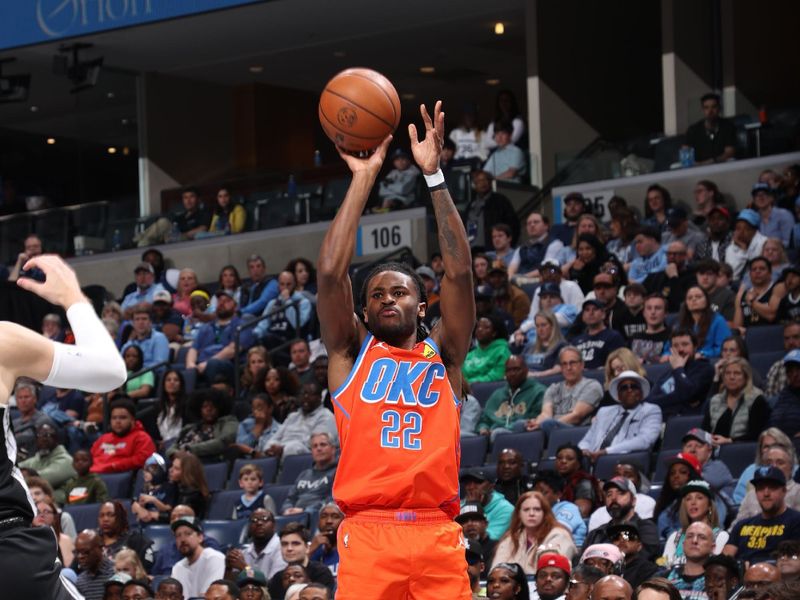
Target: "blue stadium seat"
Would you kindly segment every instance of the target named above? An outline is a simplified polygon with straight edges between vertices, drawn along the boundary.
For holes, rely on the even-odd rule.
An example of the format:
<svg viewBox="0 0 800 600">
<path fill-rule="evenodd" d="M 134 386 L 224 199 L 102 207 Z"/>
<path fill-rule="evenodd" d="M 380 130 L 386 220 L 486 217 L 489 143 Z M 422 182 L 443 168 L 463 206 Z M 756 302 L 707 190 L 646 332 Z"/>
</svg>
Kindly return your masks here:
<svg viewBox="0 0 800 600">
<path fill-rule="evenodd" d="M 775 362 L 782 360 L 786 353 L 785 349 L 773 352 L 750 353 L 749 362 L 753 371 L 759 373 L 765 380 L 769 370 Z"/>
<path fill-rule="evenodd" d="M 572 443 L 577 444 L 584 436 L 589 429 L 589 426 L 576 427 L 559 429 L 553 430 L 548 441 L 546 457 L 554 459 L 558 448 L 566 443 Z"/>
<path fill-rule="evenodd" d="M 223 490 L 226 484 L 228 467 L 227 463 L 213 463 L 209 464 L 204 464 L 203 468 L 207 482 L 210 491 L 216 491 Z"/>
<path fill-rule="evenodd" d="M 280 509 L 283 503 L 286 499 L 290 491 L 294 488 L 294 484 L 283 485 L 275 484 L 273 485 L 268 485 L 264 487 L 264 491 L 271 497 L 275 504 L 277 512 L 280 512 Z"/>
<path fill-rule="evenodd" d="M 287 525 L 294 522 L 301 523 L 306 528 L 310 528 L 310 515 L 308 512 L 298 513 L 299 514 L 277 516 L 275 519 L 275 532 L 278 533 Z"/>
<path fill-rule="evenodd" d="M 247 464 L 252 464 L 256 465 L 262 469 L 264 483 L 269 484 L 274 481 L 278 466 L 278 459 L 274 457 L 269 457 L 265 458 L 260 458 L 256 459 L 244 458 L 237 459 L 234 463 L 228 482 L 227 489 L 232 490 L 239 490 L 238 482 L 239 472 L 242 467 Z"/>
<path fill-rule="evenodd" d="M 667 421 L 663 436 L 663 440 L 661 446 L 662 450 L 672 450 L 676 452 L 680 450 L 682 446 L 681 438 L 691 429 L 695 427 L 700 427 L 703 419 L 703 415 L 692 415 L 688 416 L 680 416 L 671 418 Z"/>
<path fill-rule="evenodd" d="M 490 459 L 491 462 L 497 462 L 500 452 L 504 449 L 510 448 L 520 451 L 526 462 L 531 462 L 538 463 L 541 457 L 544 443 L 544 434 L 540 431 L 505 434 L 498 435 L 494 441 Z"/>
<path fill-rule="evenodd" d="M 613 476 L 614 470 L 617 463 L 621 460 L 633 461 L 642 466 L 649 473 L 650 451 L 644 451 L 642 452 L 635 452 L 624 454 L 610 454 L 599 457 L 594 468 L 594 476 L 601 481 L 608 479 Z"/>
<path fill-rule="evenodd" d="M 667 468 L 666 461 L 671 457 L 675 455 L 677 451 L 673 449 L 664 449 L 659 452 L 652 481 L 655 484 L 663 484 L 666 478 L 668 469 Z"/>
<path fill-rule="evenodd" d="M 118 499 L 129 498 L 131 493 L 131 485 L 133 478 L 134 471 L 129 471 L 120 473 L 98 474 L 106 485 L 109 495 L 113 499 Z"/>
<path fill-rule="evenodd" d="M 719 453 L 719 459 L 729 468 L 735 479 L 739 478 L 744 470 L 746 468 L 754 462 L 758 446 L 758 442 L 740 442 L 731 444 L 721 445 Z"/>
<path fill-rule="evenodd" d="M 583 374 L 585 378 L 593 379 L 603 384 L 605 383 L 605 372 L 603 368 L 596 368 L 598 369 L 585 370 Z"/>
<path fill-rule="evenodd" d="M 745 342 L 750 355 L 761 353 L 783 351 L 783 325 L 765 325 L 756 327 L 748 327 L 745 336 Z"/>
<path fill-rule="evenodd" d="M 644 368 L 646 373 L 646 377 L 651 384 L 656 382 L 663 374 L 671 370 L 672 366 L 668 363 L 661 363 L 646 365 Z"/>
<path fill-rule="evenodd" d="M 70 505 L 64 506 L 63 510 L 68 513 L 72 517 L 75 524 L 76 531 L 79 533 L 85 529 L 96 529 L 98 525 L 98 515 L 101 503 L 92 503 L 94 504 Z"/>
<path fill-rule="evenodd" d="M 482 465 L 488 448 L 488 437 L 481 435 L 473 436 L 461 437 L 461 467 L 469 467 Z"/>
<path fill-rule="evenodd" d="M 242 493 L 241 490 L 226 490 L 215 493 L 212 497 L 209 504 L 206 516 L 208 519 L 217 520 L 231 519 L 233 514 L 233 510 L 240 498 Z"/>
<path fill-rule="evenodd" d="M 298 476 L 302 471 L 311 467 L 313 462 L 310 454 L 302 454 L 298 455 L 288 456 L 283 459 L 282 470 L 278 478 L 277 484 L 293 484 L 296 480 Z"/>
<path fill-rule="evenodd" d="M 156 524 L 154 525 L 148 525 L 143 528 L 144 535 L 153 541 L 152 550 L 156 552 L 169 545 L 174 543 L 174 536 L 169 524 Z"/>
<path fill-rule="evenodd" d="M 241 520 L 204 520 L 202 524 L 204 532 L 217 540 L 221 546 L 226 547 L 234 546 L 239 544 L 248 526 L 248 520 L 243 519 Z"/>
<path fill-rule="evenodd" d="M 563 381 L 563 376 L 559 373 L 551 375 L 537 378 L 537 381 L 546 387 L 546 388 L 552 385 Z"/>
<path fill-rule="evenodd" d="M 536 471 L 555 470 L 555 459 L 546 458 L 548 459 L 543 459 L 539 462 L 537 466 Z"/>
<path fill-rule="evenodd" d="M 141 469 L 136 472 L 134 480 L 133 487 L 133 491 L 131 497 L 138 500 L 138 496 L 142 493 L 144 483 L 143 474 L 143 470 Z"/>
<path fill-rule="evenodd" d="M 470 385 L 471 394 L 479 401 L 481 407 L 485 407 L 486 403 L 493 392 L 504 385 L 506 381 L 497 381 L 495 382 L 477 382 Z"/>
</svg>

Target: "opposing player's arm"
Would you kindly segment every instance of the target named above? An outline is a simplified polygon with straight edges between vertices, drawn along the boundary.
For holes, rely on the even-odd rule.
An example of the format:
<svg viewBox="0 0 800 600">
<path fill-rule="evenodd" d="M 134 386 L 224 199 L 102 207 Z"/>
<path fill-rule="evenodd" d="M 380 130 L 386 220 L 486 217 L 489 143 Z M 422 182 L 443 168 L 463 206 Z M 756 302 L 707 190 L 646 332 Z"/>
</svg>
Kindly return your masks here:
<svg viewBox="0 0 800 600">
<path fill-rule="evenodd" d="M 392 139 L 390 135 L 369 158 L 358 158 L 339 150 L 340 155 L 352 171 L 353 177 L 345 198 L 323 240 L 317 264 L 318 303 L 317 308 L 323 342 L 329 353 L 341 355 L 358 343 L 365 330 L 359 319 L 355 316 L 351 282 L 348 271 L 355 249 L 358 223 L 383 162 Z"/>
<path fill-rule="evenodd" d="M 453 366 L 460 366 L 469 350 L 475 316 L 475 310 L 470 249 L 463 224 L 443 180 L 438 184 L 431 185 L 431 195 L 438 231 L 438 239 L 444 264 L 445 274 L 442 281 L 440 297 L 441 317 L 431 334 Z M 425 140 L 419 141 L 415 125 L 409 125 L 412 152 L 417 163 L 426 176 L 435 175 L 439 170 L 439 162 L 444 136 L 444 117 L 441 100 L 435 103 L 433 121 L 423 104 L 420 109 L 425 128 Z"/>
</svg>

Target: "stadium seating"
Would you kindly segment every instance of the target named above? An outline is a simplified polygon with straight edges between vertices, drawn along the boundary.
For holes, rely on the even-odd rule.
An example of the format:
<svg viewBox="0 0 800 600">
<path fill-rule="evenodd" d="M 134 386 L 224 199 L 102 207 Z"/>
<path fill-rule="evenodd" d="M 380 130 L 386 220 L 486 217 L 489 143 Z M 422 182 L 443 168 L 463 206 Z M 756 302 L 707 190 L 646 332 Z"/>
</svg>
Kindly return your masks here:
<svg viewBox="0 0 800 600">
<path fill-rule="evenodd" d="M 759 373 L 762 378 L 766 378 L 768 372 L 774 363 L 784 358 L 786 351 L 780 349 L 779 351 L 763 352 L 752 354 L 750 356 L 749 362 L 753 371 Z"/>
<path fill-rule="evenodd" d="M 606 480 L 613 476 L 614 470 L 617 463 L 621 461 L 628 461 L 636 463 L 643 466 L 643 468 L 649 472 L 650 454 L 649 450 L 641 452 L 635 452 L 623 454 L 608 454 L 599 457 L 595 464 L 593 473 L 595 477 L 601 480 Z"/>
<path fill-rule="evenodd" d="M 65 505 L 63 510 L 71 516 L 75 524 L 75 528 L 77 532 L 83 531 L 85 529 L 96 529 L 98 525 L 98 515 L 101 503 L 93 503 L 91 504 L 79 504 Z"/>
<path fill-rule="evenodd" d="M 296 513 L 298 514 L 276 516 L 275 521 L 275 528 L 276 532 L 279 532 L 287 525 L 294 522 L 301 523 L 304 527 L 309 528 L 311 524 L 310 514 L 308 512 Z"/>
<path fill-rule="evenodd" d="M 228 470 L 228 463 L 211 463 L 209 464 L 204 464 L 203 468 L 208 486 L 210 491 L 217 491 L 225 489 Z"/>
<path fill-rule="evenodd" d="M 485 407 L 486 403 L 493 392 L 501 387 L 505 385 L 505 381 L 498 381 L 494 382 L 477 382 L 470 385 L 471 394 L 478 400 L 482 407 Z"/>
<path fill-rule="evenodd" d="M 461 467 L 467 467 L 478 466 L 482 464 L 486 455 L 488 444 L 488 436 L 478 435 L 476 436 L 461 437 Z"/>
<path fill-rule="evenodd" d="M 748 327 L 745 334 L 745 343 L 751 355 L 761 353 L 776 351 L 776 345 L 780 348 L 782 347 L 783 333 L 783 325 L 764 325 L 757 327 Z"/>
<path fill-rule="evenodd" d="M 656 461 L 654 473 L 651 481 L 655 484 L 662 484 L 666 479 L 668 470 L 667 465 L 667 460 L 678 452 L 672 449 L 662 449 L 659 453 Z"/>
<path fill-rule="evenodd" d="M 541 457 L 544 441 L 544 434 L 540 431 L 518 433 L 501 434 L 496 437 L 492 448 L 490 460 L 495 463 L 497 463 L 500 452 L 505 449 L 514 449 L 519 451 L 527 462 L 538 463 Z"/>
<path fill-rule="evenodd" d="M 204 520 L 202 523 L 204 533 L 216 539 L 224 549 L 233 546 L 238 545 L 247 534 L 248 520 L 243 519 L 241 520 Z"/>
<path fill-rule="evenodd" d="M 156 552 L 174 543 L 174 535 L 169 525 L 165 524 L 156 524 L 154 525 L 148 525 L 143 528 L 144 535 L 153 541 L 152 550 Z"/>
<path fill-rule="evenodd" d="M 271 497 L 275 504 L 277 512 L 280 512 L 282 504 L 283 504 L 291 490 L 295 487 L 293 484 L 276 484 L 264 486 L 265 493 Z"/>
<path fill-rule="evenodd" d="M 112 499 L 123 498 L 129 498 L 131 490 L 131 485 L 133 478 L 134 471 L 128 471 L 123 473 L 103 474 L 98 474 L 106 485 L 109 495 Z"/>
<path fill-rule="evenodd" d="M 556 429 L 551 432 L 548 442 L 546 453 L 546 458 L 554 459 L 558 448 L 566 443 L 572 443 L 577 444 L 589 430 L 589 425 L 582 427 L 577 427 Z"/>
<path fill-rule="evenodd" d="M 239 472 L 242 467 L 247 464 L 252 464 L 261 468 L 263 473 L 263 480 L 265 484 L 273 483 L 278 467 L 278 459 L 273 457 L 255 459 L 241 458 L 236 460 L 231 471 L 227 486 L 227 490 L 235 490 L 239 489 L 238 482 Z"/>
<path fill-rule="evenodd" d="M 232 517 L 234 508 L 238 502 L 242 494 L 242 490 L 225 490 L 213 494 L 206 515 L 208 519 L 217 520 L 229 519 Z"/>
<path fill-rule="evenodd" d="M 681 449 L 683 436 L 691 429 L 695 427 L 700 427 L 703 419 L 702 415 L 692 415 L 675 417 L 668 420 L 665 427 L 661 448 L 663 450 L 674 450 L 673 454 L 677 452 Z"/>
<path fill-rule="evenodd" d="M 313 462 L 310 454 L 299 454 L 301 455 L 288 456 L 283 459 L 282 469 L 279 475 L 277 483 L 282 484 L 293 484 L 296 480 L 298 476 L 302 471 L 311 467 Z"/>
<path fill-rule="evenodd" d="M 726 444 L 721 446 L 719 452 L 719 459 L 728 467 L 735 478 L 738 478 L 745 469 L 754 462 L 758 447 L 758 442 L 737 442 L 739 443 Z"/>
</svg>

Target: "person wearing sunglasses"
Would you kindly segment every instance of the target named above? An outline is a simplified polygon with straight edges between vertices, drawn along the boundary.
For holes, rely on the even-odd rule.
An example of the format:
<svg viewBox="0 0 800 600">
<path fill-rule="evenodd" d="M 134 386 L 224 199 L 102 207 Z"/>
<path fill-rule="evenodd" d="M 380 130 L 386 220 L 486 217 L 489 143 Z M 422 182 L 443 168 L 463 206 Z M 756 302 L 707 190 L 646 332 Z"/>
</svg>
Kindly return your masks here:
<svg viewBox="0 0 800 600">
<path fill-rule="evenodd" d="M 640 537 L 638 525 L 633 522 L 624 522 L 622 523 L 609 525 L 607 532 L 610 541 L 618 547 L 623 556 L 622 577 L 635 589 L 639 584 L 653 576 L 659 569 L 655 562 L 648 560 L 647 553 L 643 551 L 643 544 Z"/>
<path fill-rule="evenodd" d="M 597 568 L 587 564 L 579 564 L 572 572 L 568 581 L 565 600 L 590 600 L 595 583 L 605 576 L 604 572 Z"/>
<path fill-rule="evenodd" d="M 263 508 L 257 508 L 251 515 L 249 519 L 248 536 L 251 541 L 237 549 L 232 549 L 227 552 L 226 559 L 226 576 L 230 579 L 236 579 L 237 575 L 250 566 L 262 573 L 269 579 L 288 565 L 281 555 L 281 546 L 279 536 L 275 535 L 275 521 L 273 513 Z"/>
<path fill-rule="evenodd" d="M 800 540 L 784 540 L 778 544 L 776 552 L 776 565 L 780 571 L 782 579 L 785 581 L 792 580 L 796 581 L 800 580 Z"/>
</svg>

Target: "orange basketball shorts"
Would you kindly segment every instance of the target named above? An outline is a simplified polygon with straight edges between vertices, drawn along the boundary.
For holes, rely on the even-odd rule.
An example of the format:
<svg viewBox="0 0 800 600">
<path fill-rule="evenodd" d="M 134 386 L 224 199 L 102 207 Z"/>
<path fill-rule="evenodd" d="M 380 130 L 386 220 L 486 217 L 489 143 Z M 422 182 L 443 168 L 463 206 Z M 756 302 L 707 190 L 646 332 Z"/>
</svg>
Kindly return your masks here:
<svg viewBox="0 0 800 600">
<path fill-rule="evenodd" d="M 397 511 L 371 510 L 359 512 L 345 518 L 338 530 L 337 547 L 340 557 L 336 600 L 468 600 L 472 597 L 466 568 L 465 547 L 461 527 L 439 509 Z"/>
</svg>

